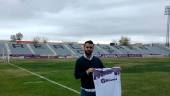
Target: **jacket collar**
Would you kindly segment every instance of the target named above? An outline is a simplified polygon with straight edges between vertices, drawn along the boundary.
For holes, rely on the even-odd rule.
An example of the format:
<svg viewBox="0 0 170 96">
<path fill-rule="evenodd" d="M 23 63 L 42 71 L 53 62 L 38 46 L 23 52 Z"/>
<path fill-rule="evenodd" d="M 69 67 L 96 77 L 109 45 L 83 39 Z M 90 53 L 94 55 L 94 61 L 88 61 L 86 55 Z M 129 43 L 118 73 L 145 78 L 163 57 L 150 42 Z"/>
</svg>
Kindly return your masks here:
<svg viewBox="0 0 170 96">
<path fill-rule="evenodd" d="M 83 58 L 89 59 L 87 60 L 91 61 L 93 57 L 93 53 L 90 57 L 90 58 L 85 55 L 87 54 L 82 55 L 85 57 Z"/>
</svg>

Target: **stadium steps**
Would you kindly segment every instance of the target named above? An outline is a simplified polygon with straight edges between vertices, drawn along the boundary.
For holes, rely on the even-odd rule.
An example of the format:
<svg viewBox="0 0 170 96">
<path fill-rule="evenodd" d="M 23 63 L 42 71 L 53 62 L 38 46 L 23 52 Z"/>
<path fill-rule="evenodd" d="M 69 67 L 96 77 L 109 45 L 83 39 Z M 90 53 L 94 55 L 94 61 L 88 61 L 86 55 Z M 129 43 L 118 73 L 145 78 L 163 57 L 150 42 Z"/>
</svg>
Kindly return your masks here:
<svg viewBox="0 0 170 96">
<path fill-rule="evenodd" d="M 57 56 L 57 53 L 51 48 L 49 44 L 46 44 L 47 47 L 53 52 L 54 56 Z"/>
<path fill-rule="evenodd" d="M 101 53 L 110 53 L 108 52 L 97 45 L 96 46 L 97 48 L 103 52 Z"/>
<path fill-rule="evenodd" d="M 116 45 L 115 46 L 111 46 L 111 48 L 117 52 L 119 53 L 117 54 L 127 54 L 125 52 L 117 48 Z"/>
<path fill-rule="evenodd" d="M 72 49 L 67 46 L 69 45 L 62 44 L 69 50 L 70 50 L 73 55 L 74 56 L 78 56 L 76 54 Z"/>
<path fill-rule="evenodd" d="M 33 54 L 35 54 L 34 50 L 33 50 L 29 44 L 26 44 L 28 48 L 31 52 Z"/>
<path fill-rule="evenodd" d="M 114 51 L 110 53 L 115 54 L 121 54 L 121 52 L 119 50 L 112 46 L 109 45 L 105 45 L 107 46 L 111 49 L 108 50 L 109 53 L 109 50 L 113 50 Z"/>
</svg>

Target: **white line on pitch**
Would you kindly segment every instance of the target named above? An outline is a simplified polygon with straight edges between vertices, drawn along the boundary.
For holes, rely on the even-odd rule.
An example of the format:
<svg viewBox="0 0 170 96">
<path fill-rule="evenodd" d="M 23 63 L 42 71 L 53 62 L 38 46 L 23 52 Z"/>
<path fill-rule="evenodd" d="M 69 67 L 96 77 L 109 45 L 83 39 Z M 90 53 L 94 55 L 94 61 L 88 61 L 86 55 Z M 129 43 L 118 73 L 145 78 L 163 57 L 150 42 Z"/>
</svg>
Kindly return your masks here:
<svg viewBox="0 0 170 96">
<path fill-rule="evenodd" d="M 34 84 L 39 83 L 43 83 L 43 81 L 34 81 L 32 82 L 24 82 L 24 84 Z"/>
<path fill-rule="evenodd" d="M 36 73 L 32 72 L 28 70 L 18 66 L 14 64 L 8 63 L 11 65 L 25 71 L 34 75 L 45 80 L 49 81 L 49 82 L 62 87 L 71 91 L 75 93 L 79 94 L 81 93 L 76 90 L 66 86 L 54 81 L 47 78 Z"/>
</svg>

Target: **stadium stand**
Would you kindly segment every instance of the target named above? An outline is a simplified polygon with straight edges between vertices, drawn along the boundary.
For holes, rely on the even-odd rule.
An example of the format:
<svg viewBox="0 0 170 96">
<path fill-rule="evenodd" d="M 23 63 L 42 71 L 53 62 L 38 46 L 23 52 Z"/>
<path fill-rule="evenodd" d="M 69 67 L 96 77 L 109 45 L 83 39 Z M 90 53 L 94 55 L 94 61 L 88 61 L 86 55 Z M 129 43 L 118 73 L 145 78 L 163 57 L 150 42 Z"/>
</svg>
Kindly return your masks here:
<svg viewBox="0 0 170 96">
<path fill-rule="evenodd" d="M 160 49 L 168 53 L 168 56 L 170 56 L 170 48 L 168 48 L 164 46 L 158 46 L 159 48 Z"/>
<path fill-rule="evenodd" d="M 147 47 L 151 49 L 150 50 L 155 51 L 153 52 L 161 55 L 163 55 L 168 56 L 170 53 L 170 51 L 161 49 L 161 47 L 157 46 L 153 45 L 155 46 L 151 46 Z M 164 48 L 166 48 L 165 46 Z"/>
<path fill-rule="evenodd" d="M 30 43 L 25 43 L 9 42 L 5 41 L 7 42 L 0 42 L 0 54 L 2 57 L 3 51 L 4 48 L 6 52 L 7 53 L 12 57 L 24 56 L 25 57 L 53 57 L 58 58 L 62 57 L 66 58 L 71 57 L 78 57 L 83 55 L 84 53 L 82 44 L 74 43 L 68 43 L 70 42 L 64 43 L 40 43 L 36 44 Z M 113 45 L 111 46 L 107 44 L 96 44 L 94 48 L 94 52 L 92 53 L 96 56 L 103 57 L 134 57 L 153 56 L 170 56 L 170 48 L 164 47 L 166 46 L 150 45 L 133 45 L 129 46 Z"/>
<path fill-rule="evenodd" d="M 104 50 L 105 52 L 106 53 L 102 54 L 102 56 L 107 57 L 114 57 L 118 54 L 120 54 L 120 52 L 109 45 L 103 44 L 99 44 L 96 46 L 98 46 Z"/>
<path fill-rule="evenodd" d="M 129 53 L 134 54 L 142 54 L 142 52 L 136 48 L 132 46 L 125 46 L 123 47 L 127 49 Z"/>
<path fill-rule="evenodd" d="M 35 55 L 46 56 L 55 56 L 55 54 L 48 48 L 46 44 L 29 44 L 32 50 L 33 49 L 35 53 Z"/>
<path fill-rule="evenodd" d="M 153 54 L 151 50 L 150 50 L 144 46 L 135 46 L 136 49 L 140 51 L 143 55 L 152 55 Z"/>
<path fill-rule="evenodd" d="M 94 53 L 92 53 L 96 56 L 106 56 L 104 57 L 110 56 L 110 53 L 103 49 L 103 47 L 102 49 L 98 43 L 97 45 L 95 45 L 94 49 Z"/>
<path fill-rule="evenodd" d="M 138 50 L 132 46 L 122 46 L 127 52 L 128 57 L 142 57 L 142 53 L 140 51 L 136 51 Z"/>
<path fill-rule="evenodd" d="M 119 45 L 114 45 L 116 46 L 110 46 L 119 52 L 119 53 L 115 55 L 118 57 L 128 57 L 128 51 L 126 49 Z"/>
<path fill-rule="evenodd" d="M 48 44 L 55 52 L 58 57 L 63 57 L 72 56 L 72 54 L 70 50 L 68 49 L 67 48 L 65 45 L 60 43 L 61 44 L 57 44 L 53 43 L 54 44 Z"/>
<path fill-rule="evenodd" d="M 22 56 L 29 55 L 33 55 L 26 45 L 27 44 L 22 44 L 12 43 L 8 43 L 8 46 L 10 50 L 12 56 Z"/>
<path fill-rule="evenodd" d="M 3 42 L 0 42 L 0 55 L 1 57 L 4 53 L 4 50 L 5 46 Z"/>
<path fill-rule="evenodd" d="M 80 56 L 84 53 L 82 47 L 82 45 L 81 44 L 73 43 L 69 43 L 65 45 L 69 47 L 67 48 L 71 48 L 69 49 L 72 50 L 72 54 L 73 53 L 75 57 L 79 57 Z"/>
</svg>

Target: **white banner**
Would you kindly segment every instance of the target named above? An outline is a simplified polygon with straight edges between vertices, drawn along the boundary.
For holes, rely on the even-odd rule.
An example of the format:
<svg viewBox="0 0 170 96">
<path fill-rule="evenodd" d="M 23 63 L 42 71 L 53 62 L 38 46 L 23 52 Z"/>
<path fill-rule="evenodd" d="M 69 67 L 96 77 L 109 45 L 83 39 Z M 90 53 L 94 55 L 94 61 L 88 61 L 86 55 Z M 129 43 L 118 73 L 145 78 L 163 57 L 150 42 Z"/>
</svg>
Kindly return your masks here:
<svg viewBox="0 0 170 96">
<path fill-rule="evenodd" d="M 93 72 L 93 78 L 96 92 L 96 96 L 121 96 L 121 85 L 120 72 L 120 68 L 118 67 L 115 67 L 111 68 L 100 68 L 94 69 L 97 71 Z"/>
</svg>

